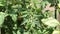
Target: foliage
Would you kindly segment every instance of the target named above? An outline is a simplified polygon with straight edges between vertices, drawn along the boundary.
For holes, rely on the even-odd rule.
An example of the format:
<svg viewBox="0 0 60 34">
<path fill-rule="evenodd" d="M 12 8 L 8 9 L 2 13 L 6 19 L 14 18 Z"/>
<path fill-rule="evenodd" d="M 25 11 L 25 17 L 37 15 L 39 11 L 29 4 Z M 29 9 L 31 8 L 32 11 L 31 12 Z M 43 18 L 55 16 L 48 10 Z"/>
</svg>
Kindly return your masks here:
<svg viewBox="0 0 60 34">
<path fill-rule="evenodd" d="M 55 28 L 56 26 L 60 25 L 59 22 L 54 18 L 54 14 L 53 13 L 56 10 L 56 8 L 59 9 L 59 8 L 55 7 L 55 3 L 57 3 L 57 2 L 55 2 L 56 0 L 50 1 L 50 0 L 0 0 L 0 27 L 5 30 L 4 31 L 3 34 L 52 34 L 53 30 L 57 29 Z M 50 17 L 53 17 L 53 18 L 50 18 Z M 55 23 L 54 21 L 56 21 Z M 59 1 L 59 0 L 56 1 Z M 50 28 L 51 25 L 51 28 Z M 54 2 L 53 1 L 54 1 Z M 51 24 L 52 23 L 52 24 Z M 57 23 L 57 24 L 56 23 Z M 5 32 L 5 33 L 4 33 Z"/>
<path fill-rule="evenodd" d="M 59 25 L 59 22 L 55 19 L 51 17 L 47 18 L 46 20 L 46 18 L 41 20 L 43 21 L 42 22 L 50 27 L 55 27 Z M 47 25 L 47 23 L 48 23 L 48 24 Z"/>
</svg>

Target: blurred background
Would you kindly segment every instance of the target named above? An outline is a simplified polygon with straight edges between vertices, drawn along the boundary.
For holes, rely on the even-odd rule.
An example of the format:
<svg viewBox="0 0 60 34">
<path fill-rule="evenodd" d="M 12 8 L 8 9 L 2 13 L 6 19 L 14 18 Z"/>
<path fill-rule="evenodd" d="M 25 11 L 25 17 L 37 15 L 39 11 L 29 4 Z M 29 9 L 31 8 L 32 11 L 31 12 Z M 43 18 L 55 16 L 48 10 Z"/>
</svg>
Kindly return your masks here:
<svg viewBox="0 0 60 34">
<path fill-rule="evenodd" d="M 0 34 L 60 34 L 60 0 L 0 0 Z"/>
</svg>

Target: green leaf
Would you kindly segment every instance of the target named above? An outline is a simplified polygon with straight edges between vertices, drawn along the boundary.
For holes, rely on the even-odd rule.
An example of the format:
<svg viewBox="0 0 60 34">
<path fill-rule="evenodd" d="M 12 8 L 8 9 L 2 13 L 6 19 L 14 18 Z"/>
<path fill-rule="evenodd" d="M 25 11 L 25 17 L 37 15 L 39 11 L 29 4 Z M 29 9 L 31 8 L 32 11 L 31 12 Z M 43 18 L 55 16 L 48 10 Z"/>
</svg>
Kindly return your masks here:
<svg viewBox="0 0 60 34">
<path fill-rule="evenodd" d="M 17 34 L 21 34 L 19 30 L 18 29 Z"/>
<path fill-rule="evenodd" d="M 4 2 L 0 1 L 0 6 L 4 6 L 5 5 Z"/>
<path fill-rule="evenodd" d="M 24 32 L 24 34 L 29 34 L 29 30 L 28 32 Z"/>
<path fill-rule="evenodd" d="M 12 30 L 13 34 L 17 34 L 13 31 Z"/>
<path fill-rule="evenodd" d="M 60 0 L 58 0 L 59 2 L 60 4 Z"/>
<path fill-rule="evenodd" d="M 0 4 L 0 6 L 5 6 L 2 4 Z"/>
<path fill-rule="evenodd" d="M 10 16 L 11 16 L 13 21 L 16 22 L 17 18 L 17 14 L 10 14 Z"/>
<path fill-rule="evenodd" d="M 42 19 L 42 21 L 44 24 L 49 26 L 50 27 L 55 27 L 59 25 L 59 22 L 55 19 L 51 17 L 44 19 Z"/>
<path fill-rule="evenodd" d="M 2 12 L 0 12 L 0 27 L 1 27 L 4 21 L 4 18 L 9 14 L 6 14 Z"/>
</svg>

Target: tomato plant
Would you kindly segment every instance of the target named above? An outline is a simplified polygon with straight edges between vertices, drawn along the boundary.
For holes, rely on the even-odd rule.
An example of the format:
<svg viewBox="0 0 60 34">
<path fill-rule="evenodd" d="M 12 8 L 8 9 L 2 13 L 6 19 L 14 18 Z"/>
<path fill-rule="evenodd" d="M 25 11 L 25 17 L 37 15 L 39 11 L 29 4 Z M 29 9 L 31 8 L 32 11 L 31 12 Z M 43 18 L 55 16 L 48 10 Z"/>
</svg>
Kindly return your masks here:
<svg viewBox="0 0 60 34">
<path fill-rule="evenodd" d="M 0 0 L 0 22 L 1 34 L 52 34 L 52 33 L 56 28 L 59 24 L 60 26 L 60 24 L 57 19 L 55 19 L 57 15 L 56 14 L 57 10 L 60 11 L 58 10 L 60 7 L 59 2 L 60 4 L 60 0 L 52 0 L 54 1 L 50 0 Z"/>
</svg>

